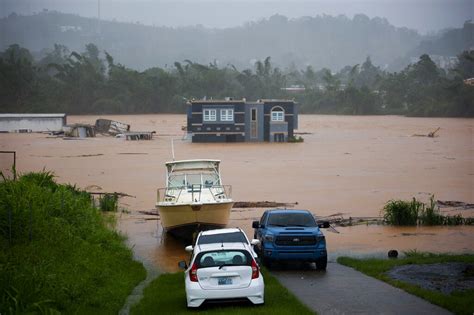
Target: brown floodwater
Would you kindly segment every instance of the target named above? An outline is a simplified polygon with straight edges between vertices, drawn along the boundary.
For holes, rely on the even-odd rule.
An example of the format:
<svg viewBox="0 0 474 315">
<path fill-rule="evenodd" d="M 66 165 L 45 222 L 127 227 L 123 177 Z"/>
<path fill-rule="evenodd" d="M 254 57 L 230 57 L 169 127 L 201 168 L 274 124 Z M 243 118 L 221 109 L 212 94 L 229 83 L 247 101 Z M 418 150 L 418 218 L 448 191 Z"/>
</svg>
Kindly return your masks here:
<svg viewBox="0 0 474 315">
<path fill-rule="evenodd" d="M 162 234 L 157 217 L 142 215 L 137 211 L 154 209 L 157 188 L 164 186 L 165 176 L 164 163 L 172 159 L 171 142 L 174 138 L 175 159 L 213 158 L 222 160 L 221 170 L 224 184 L 231 184 L 235 201 L 261 201 L 298 202 L 297 208 L 308 209 L 320 217 L 342 212 L 344 217 L 378 216 L 383 205 L 390 199 L 410 199 L 414 197 L 426 202 L 433 193 L 438 200 L 452 200 L 474 203 L 474 119 L 412 118 L 393 116 L 346 116 L 300 115 L 299 132 L 307 132 L 304 143 L 289 144 L 252 143 L 196 144 L 181 140 L 186 119 L 185 115 L 138 115 L 116 116 L 101 116 L 131 124 L 133 130 L 158 132 L 152 141 L 126 141 L 122 139 L 101 136 L 82 140 L 65 140 L 42 134 L 0 134 L 0 150 L 17 150 L 17 169 L 21 172 L 45 169 L 54 171 L 59 182 L 72 183 L 92 191 L 121 192 L 134 196 L 121 198 L 121 206 L 130 210 L 129 214 L 121 212 L 118 228 L 127 235 L 137 257 L 157 265 L 164 270 L 174 270 L 178 260 L 186 257 L 182 243 Z M 389 249 L 446 252 L 474 252 L 474 227 L 442 227 L 400 228 L 363 225 L 336 229 L 341 233 L 326 233 L 330 252 L 334 255 L 344 254 L 365 255 L 384 253 Z M 259 218 L 264 209 L 233 209 L 229 226 L 240 226 L 252 237 L 251 221 Z M 69 116 L 68 123 L 94 123 L 99 116 Z M 416 134 L 425 134 L 439 127 L 438 137 L 433 138 L 412 136 Z M 0 154 L 1 170 L 9 169 L 10 158 Z M 465 216 L 474 216 L 474 210 L 458 210 L 449 213 L 460 213 Z"/>
</svg>

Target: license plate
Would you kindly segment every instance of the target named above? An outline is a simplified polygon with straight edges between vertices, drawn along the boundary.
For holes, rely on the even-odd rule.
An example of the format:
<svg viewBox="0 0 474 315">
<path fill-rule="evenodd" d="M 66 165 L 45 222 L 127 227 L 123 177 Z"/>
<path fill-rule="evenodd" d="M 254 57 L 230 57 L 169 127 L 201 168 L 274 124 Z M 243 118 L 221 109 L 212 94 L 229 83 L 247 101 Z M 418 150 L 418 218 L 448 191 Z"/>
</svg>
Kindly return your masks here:
<svg viewBox="0 0 474 315">
<path fill-rule="evenodd" d="M 222 278 L 218 278 L 218 285 L 232 285 L 232 278 L 226 277 L 220 277 Z"/>
</svg>

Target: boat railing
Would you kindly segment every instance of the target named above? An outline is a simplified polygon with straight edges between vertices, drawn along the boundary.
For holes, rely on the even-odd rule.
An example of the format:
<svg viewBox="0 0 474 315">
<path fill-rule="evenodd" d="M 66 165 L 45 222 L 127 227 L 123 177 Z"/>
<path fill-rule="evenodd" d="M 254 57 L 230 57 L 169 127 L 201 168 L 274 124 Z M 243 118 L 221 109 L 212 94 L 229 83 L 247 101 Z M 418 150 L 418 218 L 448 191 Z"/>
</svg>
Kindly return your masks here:
<svg viewBox="0 0 474 315">
<path fill-rule="evenodd" d="M 217 202 L 222 200 L 231 198 L 232 192 L 232 185 L 213 185 L 189 184 L 191 185 L 184 186 L 161 188 L 157 189 L 157 198 L 158 202 L 183 203 L 190 203 L 215 201 Z"/>
</svg>

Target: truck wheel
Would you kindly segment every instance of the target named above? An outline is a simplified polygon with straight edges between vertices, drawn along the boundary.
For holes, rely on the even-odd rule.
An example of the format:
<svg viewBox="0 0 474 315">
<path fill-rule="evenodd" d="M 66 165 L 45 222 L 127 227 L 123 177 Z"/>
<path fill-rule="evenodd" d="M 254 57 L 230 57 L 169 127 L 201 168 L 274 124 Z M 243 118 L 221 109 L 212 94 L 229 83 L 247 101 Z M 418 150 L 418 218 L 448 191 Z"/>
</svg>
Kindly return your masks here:
<svg viewBox="0 0 474 315">
<path fill-rule="evenodd" d="M 327 256 L 325 256 L 317 260 L 316 261 L 316 268 L 319 270 L 326 270 L 327 264 Z"/>
</svg>

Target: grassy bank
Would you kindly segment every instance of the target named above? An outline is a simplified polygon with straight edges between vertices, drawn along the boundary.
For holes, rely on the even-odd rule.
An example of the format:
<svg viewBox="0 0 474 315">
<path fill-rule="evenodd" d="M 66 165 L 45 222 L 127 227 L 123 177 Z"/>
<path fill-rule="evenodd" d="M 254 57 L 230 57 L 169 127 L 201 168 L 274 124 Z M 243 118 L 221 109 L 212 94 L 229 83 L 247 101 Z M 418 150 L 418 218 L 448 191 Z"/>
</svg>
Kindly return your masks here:
<svg viewBox="0 0 474 315">
<path fill-rule="evenodd" d="M 183 272 L 176 272 L 178 273 L 164 274 L 156 279 L 145 289 L 143 298 L 140 302 L 132 308 L 132 314 L 152 314 L 156 313 L 165 314 L 192 314 L 197 312 L 194 310 L 188 310 L 186 306 L 186 301 Z M 299 314 L 315 314 L 300 302 L 284 287 L 272 276 L 264 270 L 262 270 L 265 282 L 265 304 L 260 306 L 248 305 L 221 305 L 211 306 L 198 310 L 199 314 Z"/>
<path fill-rule="evenodd" d="M 346 257 L 339 257 L 338 262 L 344 265 L 349 266 L 366 274 L 386 282 L 390 284 L 420 297 L 449 310 L 457 314 L 474 314 L 474 290 L 469 290 L 461 292 L 454 292 L 448 295 L 443 294 L 439 292 L 425 289 L 403 282 L 392 279 L 385 273 L 394 267 L 409 264 L 427 264 L 453 262 L 457 262 L 474 263 L 474 255 L 460 255 L 434 254 L 414 252 L 408 252 L 405 258 L 388 260 L 384 259 L 358 259 Z"/>
<path fill-rule="evenodd" d="M 16 181 L 6 180 L 0 183 L 0 314 L 35 313 L 65 313 L 90 314 L 116 314 L 135 285 L 145 278 L 146 272 L 141 264 L 133 260 L 131 251 L 124 245 L 123 238 L 111 228 L 113 221 L 112 217 L 103 215 L 92 205 L 89 194 L 82 192 L 71 186 L 55 184 L 51 173 L 28 173 Z"/>
</svg>

